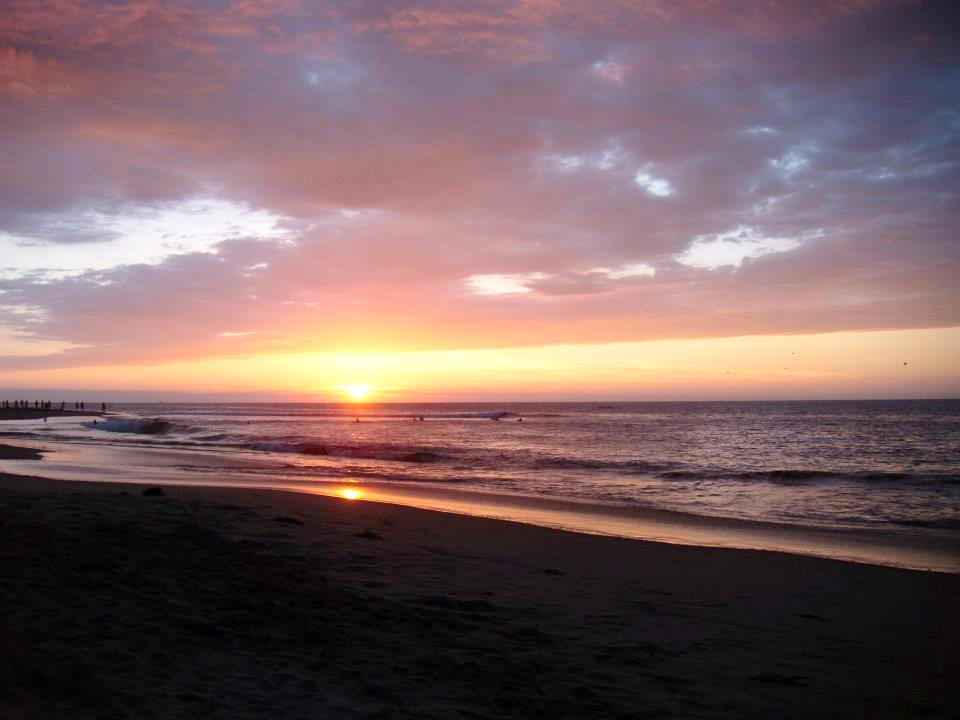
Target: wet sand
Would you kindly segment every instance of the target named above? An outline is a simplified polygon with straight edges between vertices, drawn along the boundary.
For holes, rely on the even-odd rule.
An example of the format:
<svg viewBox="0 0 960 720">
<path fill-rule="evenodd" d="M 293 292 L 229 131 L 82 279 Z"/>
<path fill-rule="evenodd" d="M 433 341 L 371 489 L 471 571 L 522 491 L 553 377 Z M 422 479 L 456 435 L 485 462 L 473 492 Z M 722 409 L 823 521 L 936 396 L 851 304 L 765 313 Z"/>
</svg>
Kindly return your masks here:
<svg viewBox="0 0 960 720">
<path fill-rule="evenodd" d="M 0 460 L 38 460 L 43 458 L 43 451 L 29 447 L 12 446 L 6 444 L 0 443 Z"/>
<path fill-rule="evenodd" d="M 956 718 L 955 691 L 960 685 L 960 576 L 877 567 L 775 553 L 687 547 L 578 534 L 501 521 L 374 503 L 264 490 L 165 487 L 163 496 L 143 496 L 143 485 L 73 483 L 7 475 L 0 480 L 0 710 L 2 718 L 754 718 L 787 717 Z"/>
<path fill-rule="evenodd" d="M 9 459 L 2 467 L 12 474 L 38 474 L 62 480 L 126 482 L 269 489 L 340 496 L 348 488 L 366 500 L 444 512 L 506 520 L 577 532 L 687 545 L 776 551 L 903 568 L 960 573 L 960 556 L 955 540 L 930 534 L 892 534 L 884 531 L 844 530 L 705 516 L 645 507 L 624 508 L 565 499 L 476 492 L 457 484 L 424 486 L 417 483 L 382 482 L 322 472 L 305 480 L 303 475 L 284 475 L 284 470 L 254 455 L 239 456 L 183 449 L 98 445 L 50 441 L 29 443 L 44 455 L 42 466 L 31 459 Z M 180 471 L 184 466 L 207 468 L 202 474 Z"/>
</svg>

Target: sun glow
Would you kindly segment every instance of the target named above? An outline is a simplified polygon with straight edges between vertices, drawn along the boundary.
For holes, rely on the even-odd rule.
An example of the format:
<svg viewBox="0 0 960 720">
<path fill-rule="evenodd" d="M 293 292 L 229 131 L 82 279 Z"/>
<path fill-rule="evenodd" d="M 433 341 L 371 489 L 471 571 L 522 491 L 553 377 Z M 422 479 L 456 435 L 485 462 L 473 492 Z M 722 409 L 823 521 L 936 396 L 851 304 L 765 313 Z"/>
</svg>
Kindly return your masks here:
<svg viewBox="0 0 960 720">
<path fill-rule="evenodd" d="M 338 386 L 337 389 L 343 391 L 349 396 L 351 400 L 358 401 L 366 399 L 369 395 L 371 391 L 370 385 L 358 384 L 346 385 Z"/>
<path fill-rule="evenodd" d="M 357 500 L 362 498 L 363 494 L 360 490 L 352 488 L 344 488 L 339 491 L 339 493 L 342 497 L 348 500 Z"/>
<path fill-rule="evenodd" d="M 355 405 L 357 411 L 366 403 L 463 401 L 640 399 L 644 400 L 721 399 L 758 399 L 773 396 L 789 399 L 814 399 L 830 397 L 960 397 L 960 327 L 932 329 L 665 340 L 609 344 L 598 343 L 472 350 L 315 352 L 192 359 L 151 365 L 95 365 L 77 368 L 4 369 L 17 362 L 9 353 L 0 364 L 0 385 L 10 388 L 99 388 L 108 376 L 113 387 L 106 399 L 156 397 L 156 393 L 192 393 L 203 387 L 203 400 L 218 401 L 231 392 L 243 397 L 251 386 L 265 389 L 252 398 L 267 401 L 335 402 Z M 0 331 L 0 346 L 24 357 L 36 351 L 18 336 Z M 349 390 L 354 384 L 367 386 L 368 398 L 357 397 Z M 343 414 L 352 422 L 357 412 Z"/>
</svg>

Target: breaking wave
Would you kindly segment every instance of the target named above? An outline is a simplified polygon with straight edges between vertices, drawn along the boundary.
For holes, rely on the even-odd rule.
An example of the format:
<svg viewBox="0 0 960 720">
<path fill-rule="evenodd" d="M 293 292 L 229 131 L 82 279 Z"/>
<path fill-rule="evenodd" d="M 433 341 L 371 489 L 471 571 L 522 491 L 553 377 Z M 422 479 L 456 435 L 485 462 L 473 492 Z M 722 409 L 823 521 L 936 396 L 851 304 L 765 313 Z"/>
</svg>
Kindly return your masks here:
<svg viewBox="0 0 960 720">
<path fill-rule="evenodd" d="M 627 473 L 636 473 L 643 474 L 656 473 L 666 469 L 666 465 L 644 461 L 608 461 L 557 456 L 552 457 L 541 457 L 534 460 L 532 464 L 534 468 L 543 468 L 609 470 Z"/>
<path fill-rule="evenodd" d="M 80 425 L 89 429 L 117 433 L 152 435 L 165 434 L 171 432 L 179 432 L 184 433 L 194 431 L 192 427 L 173 423 L 163 418 L 110 418 L 105 420 L 84 422 Z"/>
<path fill-rule="evenodd" d="M 668 480 L 730 480 L 772 482 L 777 483 L 796 483 L 845 480 L 864 482 L 931 482 L 956 483 L 960 482 L 960 475 L 936 473 L 915 473 L 864 471 L 853 472 L 810 470 L 779 470 L 737 472 L 733 471 L 677 470 L 658 473 L 657 477 Z"/>
<path fill-rule="evenodd" d="M 261 451 L 291 453 L 307 455 L 394 461 L 414 463 L 431 463 L 442 459 L 442 455 L 433 451 L 425 450 L 410 450 L 378 445 L 365 446 L 328 444 L 309 441 L 274 441 L 259 440 L 242 443 L 241 448 Z"/>
<path fill-rule="evenodd" d="M 913 519 L 911 518 L 894 518 L 890 521 L 899 525 L 929 529 L 950 530 L 956 530 L 960 529 L 960 518 Z"/>
</svg>

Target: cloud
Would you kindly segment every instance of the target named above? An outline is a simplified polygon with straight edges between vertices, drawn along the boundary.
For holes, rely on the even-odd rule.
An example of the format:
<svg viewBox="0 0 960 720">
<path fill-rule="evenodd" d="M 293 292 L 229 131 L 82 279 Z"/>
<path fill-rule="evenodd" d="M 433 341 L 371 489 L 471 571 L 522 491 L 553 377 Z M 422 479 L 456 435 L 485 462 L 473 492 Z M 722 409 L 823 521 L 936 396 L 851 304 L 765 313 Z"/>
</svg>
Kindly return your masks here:
<svg viewBox="0 0 960 720">
<path fill-rule="evenodd" d="M 627 64 L 615 61 L 611 59 L 595 62 L 591 67 L 591 71 L 596 78 L 601 81 L 618 85 L 623 83 L 627 76 L 631 67 Z"/>
<path fill-rule="evenodd" d="M 453 348 L 946 325 L 960 323 L 956 233 L 960 163 L 956 36 L 960 11 L 947 4 L 861 2 L 808 4 L 668 2 L 333 2 L 71 2 L 15 3 L 0 21 L 0 157 L 0 327 L 56 350 L 0 362 L 10 368 L 193 356 L 326 348 L 435 346 Z"/>
<path fill-rule="evenodd" d="M 74 91 L 72 86 L 76 81 L 57 60 L 40 60 L 31 52 L 10 47 L 0 47 L 0 91 L 11 96 L 56 96 L 69 94 Z"/>
<path fill-rule="evenodd" d="M 156 264 L 173 255 L 211 251 L 223 240 L 242 237 L 264 240 L 294 237 L 294 230 L 283 226 L 283 218 L 236 203 L 206 198 L 194 198 L 186 201 L 141 205 L 127 204 L 107 210 L 80 209 L 54 214 L 33 214 L 19 220 L 17 232 L 0 234 L 0 274 L 10 277 L 41 273 L 45 279 L 141 263 Z"/>
<path fill-rule="evenodd" d="M 629 263 L 613 269 L 602 269 L 598 271 L 603 273 L 609 278 L 613 280 L 640 277 L 653 277 L 656 273 L 655 268 L 647 263 Z"/>
<path fill-rule="evenodd" d="M 634 177 L 634 183 L 646 191 L 648 195 L 658 198 L 666 198 L 676 193 L 675 189 L 667 179 L 654 176 L 644 170 L 639 170 Z"/>
<path fill-rule="evenodd" d="M 465 284 L 470 291 L 479 295 L 496 296 L 535 295 L 539 296 L 578 295 L 606 292 L 615 289 L 618 284 L 610 281 L 631 280 L 639 278 L 650 278 L 656 274 L 656 268 L 646 263 L 635 262 L 624 264 L 615 268 L 602 267 L 580 272 L 574 271 L 566 271 L 550 273 L 542 272 L 531 272 L 512 274 L 485 274 L 473 275 L 465 279 Z"/>
<path fill-rule="evenodd" d="M 537 272 L 533 273 L 503 274 L 478 274 L 466 278 L 465 283 L 470 290 L 477 294 L 490 296 L 522 294 L 532 292 L 529 283 L 544 279 L 547 275 Z"/>
<path fill-rule="evenodd" d="M 751 227 L 739 227 L 734 230 L 695 238 L 683 252 L 674 257 L 677 262 L 691 267 L 714 270 L 724 267 L 738 268 L 746 261 L 772 254 L 788 252 L 800 247 L 802 241 L 796 238 L 763 236 Z"/>
</svg>

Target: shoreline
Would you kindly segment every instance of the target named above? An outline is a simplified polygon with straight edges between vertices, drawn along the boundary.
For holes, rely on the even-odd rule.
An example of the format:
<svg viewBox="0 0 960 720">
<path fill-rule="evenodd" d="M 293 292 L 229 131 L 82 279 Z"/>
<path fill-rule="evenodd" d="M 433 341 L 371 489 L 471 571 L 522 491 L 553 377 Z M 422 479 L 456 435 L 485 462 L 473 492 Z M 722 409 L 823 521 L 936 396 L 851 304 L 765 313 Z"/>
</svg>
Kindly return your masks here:
<svg viewBox="0 0 960 720">
<path fill-rule="evenodd" d="M 129 482 L 187 487 L 228 487 L 279 490 L 298 494 L 339 496 L 352 491 L 367 500 L 469 516 L 511 521 L 574 532 L 693 547 L 717 547 L 741 550 L 763 550 L 802 556 L 829 558 L 862 564 L 956 574 L 960 573 L 960 555 L 949 538 L 881 530 L 825 528 L 700 515 L 660 509 L 593 505 L 557 498 L 475 492 L 455 487 L 391 483 L 323 475 L 310 479 L 287 477 L 275 471 L 252 480 L 250 472 L 239 474 L 228 466 L 237 460 L 195 450 L 90 446 L 80 443 L 22 441 L 20 448 L 49 453 L 41 466 L 35 466 L 31 459 L 6 463 L 11 472 L 42 475 L 57 480 Z M 216 468 L 225 463 L 217 479 L 185 477 L 176 467 L 186 459 Z M 249 470 L 259 467 L 257 457 L 249 458 Z"/>
<path fill-rule="evenodd" d="M 0 664 L 0 708 L 47 717 L 100 717 L 103 713 L 172 719 L 201 714 L 216 718 L 386 717 L 575 718 L 834 716 L 952 717 L 953 689 L 960 680 L 959 577 L 771 552 L 683 546 L 592 535 L 394 505 L 268 490 L 169 486 L 161 497 L 144 497 L 142 484 L 70 482 L 8 475 L 0 477 L 0 555 L 11 573 L 0 583 L 0 631 L 10 652 Z"/>
<path fill-rule="evenodd" d="M 960 577 L 960 571 L 877 563 L 843 557 L 800 552 L 794 550 L 732 545 L 712 545 L 658 538 L 646 538 L 600 532 L 593 532 L 501 516 L 475 514 L 378 498 L 366 492 L 346 496 L 343 491 L 356 489 L 348 483 L 331 483 L 339 487 L 337 491 L 319 492 L 314 489 L 264 485 L 260 486 L 207 483 L 185 483 L 173 481 L 121 480 L 92 480 L 68 479 L 29 474 L 9 473 L 0 468 L 0 484 L 8 480 L 19 481 L 99 487 L 136 494 L 150 488 L 160 488 L 164 497 L 166 490 L 200 494 L 222 492 L 274 494 L 278 497 L 290 496 L 292 502 L 298 497 L 345 502 L 354 505 L 367 505 L 380 508 L 385 512 L 391 509 L 444 516 L 454 523 L 456 519 L 473 520 L 492 523 L 492 529 L 501 524 L 580 537 L 600 538 L 623 542 L 685 549 L 694 552 L 700 550 L 780 556 L 907 572 L 928 573 Z M 705 516 L 688 516 L 708 522 L 726 523 L 726 519 Z M 651 511 L 668 515 L 684 515 L 668 511 Z"/>
</svg>

